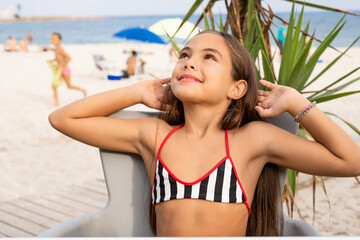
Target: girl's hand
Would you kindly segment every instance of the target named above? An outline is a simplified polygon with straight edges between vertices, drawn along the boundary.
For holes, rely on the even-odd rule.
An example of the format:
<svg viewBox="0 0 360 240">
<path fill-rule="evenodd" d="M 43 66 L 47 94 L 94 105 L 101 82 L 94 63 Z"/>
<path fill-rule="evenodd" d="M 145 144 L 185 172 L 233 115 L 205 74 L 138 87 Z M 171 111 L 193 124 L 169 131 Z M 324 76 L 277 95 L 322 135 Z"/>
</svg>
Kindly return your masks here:
<svg viewBox="0 0 360 240">
<path fill-rule="evenodd" d="M 165 109 L 161 109 L 161 106 L 165 98 L 165 94 L 169 93 L 170 90 L 168 85 L 164 86 L 163 85 L 168 83 L 170 82 L 170 78 L 167 78 L 163 79 L 158 79 L 154 80 L 146 81 L 136 84 L 136 86 L 140 95 L 141 101 L 143 104 L 151 108 L 153 108 L 159 110 L 166 110 L 166 111 L 171 109 L 171 106 L 164 103 Z"/>
<path fill-rule="evenodd" d="M 293 116 L 294 112 L 296 114 L 298 108 L 294 109 L 298 102 L 302 106 L 306 106 L 305 101 L 309 102 L 302 95 L 293 88 L 284 86 L 278 85 L 273 84 L 265 80 L 260 80 L 259 83 L 268 88 L 271 91 L 266 91 L 258 90 L 258 104 L 255 108 L 261 117 L 274 117 L 284 112 L 290 112 Z"/>
</svg>

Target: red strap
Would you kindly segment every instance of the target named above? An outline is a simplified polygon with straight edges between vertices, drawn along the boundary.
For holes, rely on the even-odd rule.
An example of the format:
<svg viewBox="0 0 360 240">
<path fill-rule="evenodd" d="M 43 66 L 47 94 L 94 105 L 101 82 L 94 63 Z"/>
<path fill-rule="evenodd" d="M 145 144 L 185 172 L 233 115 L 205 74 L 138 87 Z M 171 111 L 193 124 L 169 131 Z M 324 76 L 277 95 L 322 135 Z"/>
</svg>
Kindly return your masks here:
<svg viewBox="0 0 360 240">
<path fill-rule="evenodd" d="M 228 136 L 228 131 L 226 128 L 225 133 L 226 150 L 227 156 L 230 157 L 229 145 Z"/>
<path fill-rule="evenodd" d="M 161 157 L 160 156 L 161 151 L 165 143 L 172 134 L 182 126 L 185 124 L 183 122 L 182 124 L 176 127 L 170 131 L 161 144 L 159 149 L 158 151 L 157 158 Z"/>
</svg>

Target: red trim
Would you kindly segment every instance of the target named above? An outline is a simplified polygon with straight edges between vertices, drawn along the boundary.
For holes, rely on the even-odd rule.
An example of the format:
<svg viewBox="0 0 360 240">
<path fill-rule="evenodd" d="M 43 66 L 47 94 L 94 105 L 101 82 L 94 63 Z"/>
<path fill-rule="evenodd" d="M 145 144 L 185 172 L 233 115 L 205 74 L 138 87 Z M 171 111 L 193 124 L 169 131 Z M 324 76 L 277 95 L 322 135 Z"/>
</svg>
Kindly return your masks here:
<svg viewBox="0 0 360 240">
<path fill-rule="evenodd" d="M 153 193 L 154 184 L 156 173 L 157 167 L 157 163 L 160 156 L 161 151 L 164 145 L 167 140 L 173 133 L 174 132 L 178 129 L 183 125 L 184 125 L 184 123 L 172 129 L 167 135 L 161 144 L 159 150 L 158 149 L 157 159 L 155 163 L 155 168 L 153 180 L 152 185 L 152 193 Z M 151 195 L 152 200 L 153 202 L 152 194 Z M 155 206 L 155 204 L 152 205 Z"/>
<path fill-rule="evenodd" d="M 161 151 L 165 143 L 172 134 L 178 129 L 185 124 L 183 123 L 180 125 L 179 125 L 171 130 L 165 138 L 161 144 L 159 149 L 158 151 L 157 158 L 161 157 L 160 156 Z"/>
<path fill-rule="evenodd" d="M 227 155 L 230 159 L 229 143 L 228 138 L 228 131 L 226 128 L 225 133 L 226 150 Z"/>
<path fill-rule="evenodd" d="M 227 129 L 225 133 L 226 151 L 227 155 L 222 159 L 211 169 L 204 175 L 197 180 L 196 180 L 192 182 L 186 182 L 181 180 L 175 176 L 172 172 L 166 165 L 160 157 L 161 151 L 165 143 L 170 136 L 178 129 L 185 124 L 183 123 L 175 128 L 171 131 L 169 133 L 163 141 L 159 149 L 157 158 L 164 167 L 173 178 L 177 181 L 185 185 L 194 185 L 200 182 L 206 178 L 208 176 L 219 166 L 228 158 L 230 158 L 228 146 L 228 142 Z"/>
<path fill-rule="evenodd" d="M 236 169 L 231 157 L 229 155 L 229 158 L 231 162 L 233 169 L 235 173 L 235 175 L 239 184 L 243 194 L 244 194 L 245 198 L 245 200 L 244 204 L 247 206 L 248 210 L 248 215 L 250 215 L 251 211 L 251 210 L 248 203 L 247 198 L 247 196 L 239 179 Z"/>
<path fill-rule="evenodd" d="M 175 176 L 162 160 L 160 156 L 158 158 L 160 162 L 171 176 L 177 181 L 183 184 L 184 185 L 194 185 L 200 182 L 210 175 L 213 171 L 217 168 L 227 159 L 228 159 L 228 156 L 226 156 L 204 175 L 200 178 L 199 179 L 192 182 L 186 182 L 181 180 Z"/>
</svg>

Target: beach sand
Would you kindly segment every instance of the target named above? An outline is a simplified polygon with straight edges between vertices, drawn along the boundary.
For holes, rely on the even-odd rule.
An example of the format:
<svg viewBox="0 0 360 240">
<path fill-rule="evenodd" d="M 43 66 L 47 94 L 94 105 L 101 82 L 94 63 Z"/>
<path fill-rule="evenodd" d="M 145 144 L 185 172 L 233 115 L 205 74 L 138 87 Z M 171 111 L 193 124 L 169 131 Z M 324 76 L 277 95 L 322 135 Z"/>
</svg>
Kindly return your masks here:
<svg viewBox="0 0 360 240">
<path fill-rule="evenodd" d="M 53 59 L 53 52 L 4 53 L 0 51 L 0 108 L 1 112 L 0 125 L 1 132 L 0 137 L 0 201 L 2 202 L 23 196 L 55 190 L 61 186 L 97 178 L 103 178 L 98 149 L 83 144 L 73 140 L 59 133 L 50 126 L 47 119 L 49 113 L 56 109 L 53 105 L 53 97 L 51 87 L 52 73 L 45 60 Z M 89 95 L 152 78 L 149 74 L 140 75 L 129 80 L 113 81 L 106 80 L 106 74 L 95 68 L 92 54 L 102 54 L 119 70 L 125 68 L 125 63 L 128 56 L 124 51 L 134 49 L 144 53 L 139 55 L 147 62 L 145 70 L 158 77 L 165 77 L 170 76 L 173 63 L 171 63 L 168 55 L 169 47 L 160 45 L 121 43 L 123 44 L 99 44 L 67 45 L 63 46 L 72 58 L 69 66 L 73 69 L 72 76 L 72 84 L 86 88 Z M 315 227 L 324 235 L 360 235 L 360 186 L 354 178 L 326 178 L 325 182 L 331 204 L 331 212 L 319 185 L 317 186 Z M 319 108 L 339 115 L 360 128 L 360 93 L 327 103 L 319 104 Z M 360 48 L 354 48 L 329 72 L 311 89 L 318 89 L 329 81 L 340 77 L 360 65 Z M 312 223 L 312 192 L 311 177 L 301 173 L 299 180 L 299 189 L 297 193 L 297 204 L 302 214 L 307 222 Z M 82 98 L 81 92 L 68 90 L 64 83 L 59 89 L 59 97 L 61 106 Z M 338 54 L 333 50 L 329 50 L 322 56 L 323 63 L 319 63 L 316 72 L 318 72 L 330 62 Z M 344 124 L 336 120 L 353 139 L 360 145 L 360 137 Z M 350 88 L 360 90 L 360 81 Z M 133 109 L 147 109 L 143 106 L 136 105 Z M 277 69 L 280 60 L 275 60 L 274 64 Z M 144 54 L 150 52 L 154 54 Z"/>
</svg>

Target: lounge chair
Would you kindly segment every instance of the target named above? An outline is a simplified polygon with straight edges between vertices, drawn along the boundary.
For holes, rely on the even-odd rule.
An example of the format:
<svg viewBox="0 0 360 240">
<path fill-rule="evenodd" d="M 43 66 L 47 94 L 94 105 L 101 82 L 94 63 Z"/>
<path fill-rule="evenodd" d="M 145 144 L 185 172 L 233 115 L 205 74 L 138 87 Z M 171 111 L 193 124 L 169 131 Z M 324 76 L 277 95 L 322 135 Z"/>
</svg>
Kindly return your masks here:
<svg viewBox="0 0 360 240">
<path fill-rule="evenodd" d="M 101 71 L 105 71 L 109 70 L 109 62 L 105 59 L 103 55 L 93 55 L 94 63 L 95 63 L 95 67 Z"/>
<path fill-rule="evenodd" d="M 93 56 L 94 62 L 96 69 L 102 71 L 100 72 L 104 73 L 103 78 L 105 78 L 106 80 L 108 74 L 118 73 L 115 75 L 120 75 L 120 71 L 115 62 L 111 62 L 106 59 L 103 55 L 99 55 L 95 54 Z"/>
<path fill-rule="evenodd" d="M 142 160 L 138 155 L 100 150 L 100 154 L 109 196 L 107 205 L 100 212 L 82 215 L 69 220 L 39 235 L 39 237 L 136 237 L 153 236 L 148 223 L 148 213 L 150 185 L 146 171 Z M 297 220 L 290 219 L 284 215 L 284 228 L 282 234 L 284 236 L 318 236 L 321 234 L 313 228 L 310 224 Z M 287 114 L 284 114 L 272 119 L 268 119 L 269 122 L 295 134 L 297 130 L 297 126 L 293 122 L 291 116 Z M 122 110 L 111 117 L 124 118 L 154 117 L 155 113 L 148 113 Z M 287 169 L 281 167 L 280 186 L 283 188 L 286 177 Z"/>
</svg>

